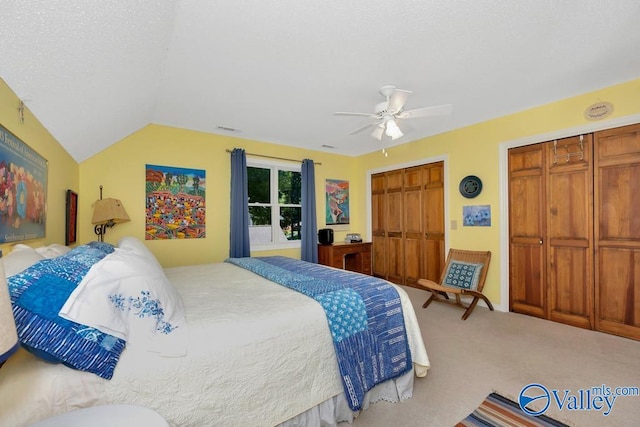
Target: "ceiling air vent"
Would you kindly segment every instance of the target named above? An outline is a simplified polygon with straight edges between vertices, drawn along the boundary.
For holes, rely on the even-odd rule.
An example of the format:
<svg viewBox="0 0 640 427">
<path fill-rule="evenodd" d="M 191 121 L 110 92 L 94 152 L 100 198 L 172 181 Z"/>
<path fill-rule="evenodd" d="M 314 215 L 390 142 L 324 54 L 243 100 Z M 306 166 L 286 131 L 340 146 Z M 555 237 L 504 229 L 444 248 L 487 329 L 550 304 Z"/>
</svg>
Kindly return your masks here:
<svg viewBox="0 0 640 427">
<path fill-rule="evenodd" d="M 217 126 L 215 127 L 219 130 L 230 132 L 240 132 L 240 130 L 238 129 L 233 128 L 224 126 Z"/>
</svg>

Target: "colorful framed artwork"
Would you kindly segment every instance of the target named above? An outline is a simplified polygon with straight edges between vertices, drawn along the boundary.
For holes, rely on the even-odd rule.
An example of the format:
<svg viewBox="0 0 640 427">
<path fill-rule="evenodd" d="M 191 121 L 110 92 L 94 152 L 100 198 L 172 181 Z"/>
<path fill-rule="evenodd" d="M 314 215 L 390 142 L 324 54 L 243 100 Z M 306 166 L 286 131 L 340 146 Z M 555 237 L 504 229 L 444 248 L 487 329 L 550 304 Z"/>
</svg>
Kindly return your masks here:
<svg viewBox="0 0 640 427">
<path fill-rule="evenodd" d="M 463 206 L 463 226 L 491 226 L 491 209 L 490 205 L 478 205 L 476 206 Z"/>
<path fill-rule="evenodd" d="M 146 164 L 146 215 L 145 240 L 189 239 L 206 237 L 205 216 L 206 211 L 205 194 L 206 178 L 204 170 Z"/>
<path fill-rule="evenodd" d="M 78 195 L 71 190 L 66 190 L 66 205 L 65 238 L 65 245 L 67 246 L 76 242 L 77 224 L 77 217 Z"/>
<path fill-rule="evenodd" d="M 45 159 L 0 124 L 0 243 L 4 243 L 44 238 L 46 234 L 46 204 L 48 163 Z"/>
<path fill-rule="evenodd" d="M 325 197 L 326 201 L 325 212 L 325 222 L 327 226 L 348 226 L 350 222 L 349 201 L 349 181 L 345 180 L 331 179 L 325 179 Z"/>
</svg>

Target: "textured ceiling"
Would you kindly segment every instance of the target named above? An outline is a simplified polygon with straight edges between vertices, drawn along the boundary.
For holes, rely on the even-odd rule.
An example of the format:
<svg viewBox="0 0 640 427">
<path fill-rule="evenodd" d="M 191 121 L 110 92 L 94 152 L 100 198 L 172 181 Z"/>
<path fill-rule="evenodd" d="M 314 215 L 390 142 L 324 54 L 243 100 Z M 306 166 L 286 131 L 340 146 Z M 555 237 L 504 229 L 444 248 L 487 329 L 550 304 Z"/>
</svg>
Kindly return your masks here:
<svg viewBox="0 0 640 427">
<path fill-rule="evenodd" d="M 373 112 L 374 105 L 384 99 L 377 92 L 382 85 L 393 84 L 413 92 L 405 107 L 409 109 L 442 104 L 453 104 L 452 115 L 410 120 L 404 136 L 392 144 L 403 143 L 640 77 L 640 3 L 636 0 L 597 1 L 593 0 L 410 0 L 391 2 L 387 0 L 314 1 L 292 0 L 109 0 L 2 0 L 0 19 L 0 75 L 59 142 L 80 162 L 150 123 L 160 124 L 355 156 L 380 149 L 380 143 L 366 132 L 348 135 L 366 122 L 366 118 L 332 116 L 335 111 Z"/>
</svg>

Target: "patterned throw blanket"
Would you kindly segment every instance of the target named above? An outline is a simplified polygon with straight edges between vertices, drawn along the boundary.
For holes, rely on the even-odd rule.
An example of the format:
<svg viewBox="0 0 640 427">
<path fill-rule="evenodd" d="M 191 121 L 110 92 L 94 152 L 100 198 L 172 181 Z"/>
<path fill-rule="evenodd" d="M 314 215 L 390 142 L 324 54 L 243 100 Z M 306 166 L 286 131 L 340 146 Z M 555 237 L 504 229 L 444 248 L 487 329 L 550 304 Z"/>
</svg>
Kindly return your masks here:
<svg viewBox="0 0 640 427">
<path fill-rule="evenodd" d="M 55 258 L 42 260 L 22 272 L 7 278 L 19 340 L 24 348 L 48 362 L 61 363 L 75 369 L 91 372 L 106 379 L 110 379 L 121 354 L 126 345 L 125 341 L 94 329 L 62 318 L 58 314 L 61 307 L 92 266 L 114 250 L 111 245 L 99 242 L 92 242 L 87 245 L 78 246 L 66 254 Z"/>
<path fill-rule="evenodd" d="M 356 273 L 331 268 L 285 257 L 275 256 L 254 258 L 230 258 L 225 261 L 244 268 L 282 285 L 302 293 L 318 301 L 325 311 L 332 336 L 345 392 L 350 408 L 355 411 L 361 409 L 365 393 L 377 384 L 408 372 L 412 366 L 411 356 L 404 323 L 400 298 L 396 289 L 386 281 Z"/>
</svg>

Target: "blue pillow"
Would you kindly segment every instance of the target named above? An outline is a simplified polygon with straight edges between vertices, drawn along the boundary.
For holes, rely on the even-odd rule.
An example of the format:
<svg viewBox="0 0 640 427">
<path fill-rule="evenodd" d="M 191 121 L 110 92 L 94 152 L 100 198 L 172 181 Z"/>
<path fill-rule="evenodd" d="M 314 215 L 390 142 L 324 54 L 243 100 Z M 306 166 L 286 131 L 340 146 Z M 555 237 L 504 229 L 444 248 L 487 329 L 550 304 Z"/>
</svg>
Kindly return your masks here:
<svg viewBox="0 0 640 427">
<path fill-rule="evenodd" d="M 458 261 L 449 262 L 448 268 L 447 268 L 443 285 L 472 290 L 476 290 L 478 285 L 479 276 L 483 265 L 482 263 L 470 263 Z"/>
<path fill-rule="evenodd" d="M 111 248 L 103 245 L 82 245 L 59 257 L 42 260 L 20 273 L 10 277 L 8 282 L 19 339 L 23 347 L 37 356 L 49 362 L 62 363 L 75 369 L 91 372 L 105 379 L 110 379 L 121 354 L 126 345 L 125 341 L 92 328 L 61 318 L 58 314 L 61 307 L 89 270 L 91 266 L 105 257 Z"/>
<path fill-rule="evenodd" d="M 105 254 L 110 254 L 110 253 L 114 252 L 115 248 L 112 244 L 105 242 L 97 241 L 93 241 L 86 244 L 90 247 L 105 252 Z"/>
</svg>

